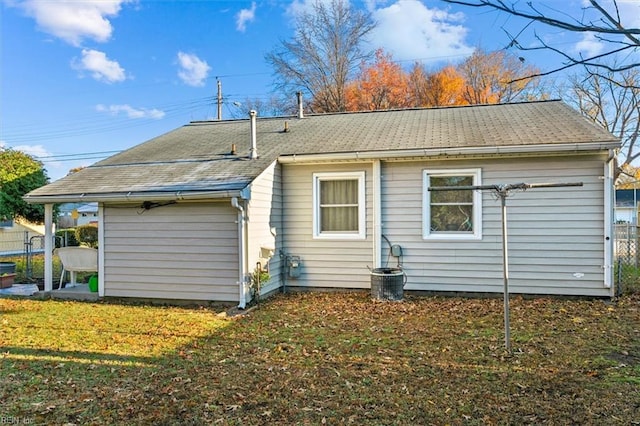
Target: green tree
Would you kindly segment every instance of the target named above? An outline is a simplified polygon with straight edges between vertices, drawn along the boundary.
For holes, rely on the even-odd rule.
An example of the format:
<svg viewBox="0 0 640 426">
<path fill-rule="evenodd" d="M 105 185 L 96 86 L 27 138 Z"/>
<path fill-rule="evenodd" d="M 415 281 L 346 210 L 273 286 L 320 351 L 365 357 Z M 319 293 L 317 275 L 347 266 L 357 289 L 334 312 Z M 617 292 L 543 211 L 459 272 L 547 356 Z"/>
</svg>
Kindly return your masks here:
<svg viewBox="0 0 640 426">
<path fill-rule="evenodd" d="M 44 222 L 44 207 L 40 205 L 32 205 L 25 202 L 22 197 L 29 192 L 47 184 L 49 180 L 42 163 L 25 153 L 9 149 L 0 149 L 0 220 L 7 220 L 16 217 L 20 217 L 33 222 L 40 223 Z"/>
</svg>

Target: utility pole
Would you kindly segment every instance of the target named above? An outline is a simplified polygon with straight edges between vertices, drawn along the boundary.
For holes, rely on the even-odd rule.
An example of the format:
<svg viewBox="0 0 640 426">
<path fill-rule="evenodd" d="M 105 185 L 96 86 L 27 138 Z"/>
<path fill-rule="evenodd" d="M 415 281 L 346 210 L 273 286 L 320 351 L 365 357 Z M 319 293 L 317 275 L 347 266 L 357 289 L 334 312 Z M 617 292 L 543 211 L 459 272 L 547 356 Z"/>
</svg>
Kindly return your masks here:
<svg viewBox="0 0 640 426">
<path fill-rule="evenodd" d="M 216 77 L 217 83 L 217 119 L 218 121 L 222 120 L 222 88 L 221 81 L 217 78 Z"/>
<path fill-rule="evenodd" d="M 514 191 L 524 191 L 530 189 L 560 187 L 570 187 L 583 186 L 582 182 L 574 183 L 547 183 L 529 184 L 525 183 L 467 186 L 455 186 L 433 187 L 428 188 L 429 191 L 480 190 L 488 190 L 492 191 L 500 198 L 501 202 L 502 232 L 503 278 L 504 317 L 505 339 L 505 349 L 511 353 L 510 323 L 509 292 L 509 277 L 508 254 L 507 221 L 507 213 L 506 198 Z"/>
</svg>

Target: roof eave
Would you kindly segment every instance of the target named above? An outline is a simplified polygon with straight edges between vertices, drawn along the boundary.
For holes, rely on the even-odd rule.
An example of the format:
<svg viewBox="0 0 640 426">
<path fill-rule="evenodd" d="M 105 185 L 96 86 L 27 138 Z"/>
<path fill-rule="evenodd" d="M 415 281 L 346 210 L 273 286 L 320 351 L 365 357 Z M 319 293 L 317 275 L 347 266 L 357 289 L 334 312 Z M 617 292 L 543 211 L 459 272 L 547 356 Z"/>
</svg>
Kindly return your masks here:
<svg viewBox="0 0 640 426">
<path fill-rule="evenodd" d="M 398 158 L 448 156 L 512 154 L 524 154 L 558 152 L 563 153 L 592 151 L 605 151 L 621 147 L 619 141 L 601 141 L 603 142 L 535 145 L 521 145 L 478 147 L 440 148 L 423 148 L 419 149 L 354 152 L 321 153 L 307 154 L 291 154 L 281 155 L 278 160 L 282 163 L 312 162 L 321 161 L 360 160 L 370 160 L 390 158 Z"/>
<path fill-rule="evenodd" d="M 206 200 L 234 198 L 235 197 L 246 198 L 246 191 L 242 190 L 226 190 L 222 191 L 188 191 L 166 192 L 138 192 L 94 194 L 90 193 L 74 194 L 48 195 L 26 195 L 22 198 L 29 204 L 53 204 L 73 202 L 100 202 L 104 203 L 158 201 Z"/>
</svg>

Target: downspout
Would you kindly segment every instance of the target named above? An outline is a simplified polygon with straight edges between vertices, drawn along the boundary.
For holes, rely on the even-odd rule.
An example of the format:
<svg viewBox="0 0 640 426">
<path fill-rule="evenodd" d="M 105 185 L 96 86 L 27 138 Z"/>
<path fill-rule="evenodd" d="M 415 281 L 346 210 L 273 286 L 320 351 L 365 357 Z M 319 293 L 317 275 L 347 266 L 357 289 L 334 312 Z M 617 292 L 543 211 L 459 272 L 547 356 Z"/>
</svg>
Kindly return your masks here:
<svg viewBox="0 0 640 426">
<path fill-rule="evenodd" d="M 381 160 L 375 160 L 372 167 L 373 173 L 373 251 L 374 249 L 373 260 L 374 268 L 379 268 L 382 266 L 381 251 L 382 229 L 381 216 L 382 209 L 381 188 Z"/>
<path fill-rule="evenodd" d="M 238 210 L 237 222 L 238 224 L 238 248 L 239 270 L 238 282 L 239 288 L 239 302 L 238 309 L 246 309 L 246 254 L 245 233 L 245 209 L 240 203 L 237 197 L 233 197 L 231 200 L 231 205 Z"/>
<path fill-rule="evenodd" d="M 615 154 L 613 150 L 609 150 L 609 156 L 604 164 L 604 263 L 603 267 L 604 271 L 604 287 L 610 289 L 610 296 L 614 297 L 613 274 L 614 270 L 613 247 L 613 232 L 614 228 L 613 223 L 614 197 L 615 191 L 613 190 L 614 186 L 613 178 L 614 174 L 614 166 Z"/>
</svg>

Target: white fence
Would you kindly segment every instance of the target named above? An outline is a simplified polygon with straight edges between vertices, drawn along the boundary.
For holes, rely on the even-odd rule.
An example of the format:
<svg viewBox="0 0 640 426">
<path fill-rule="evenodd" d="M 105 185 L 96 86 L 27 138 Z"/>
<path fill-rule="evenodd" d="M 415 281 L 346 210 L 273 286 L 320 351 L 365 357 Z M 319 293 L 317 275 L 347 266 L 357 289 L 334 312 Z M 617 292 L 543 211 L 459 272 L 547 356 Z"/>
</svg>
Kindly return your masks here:
<svg viewBox="0 0 640 426">
<path fill-rule="evenodd" d="M 616 224 L 614 230 L 614 252 L 616 272 L 616 283 L 617 293 L 621 294 L 626 286 L 638 281 L 640 262 L 638 248 L 638 225 L 626 223 L 624 224 Z"/>
</svg>

